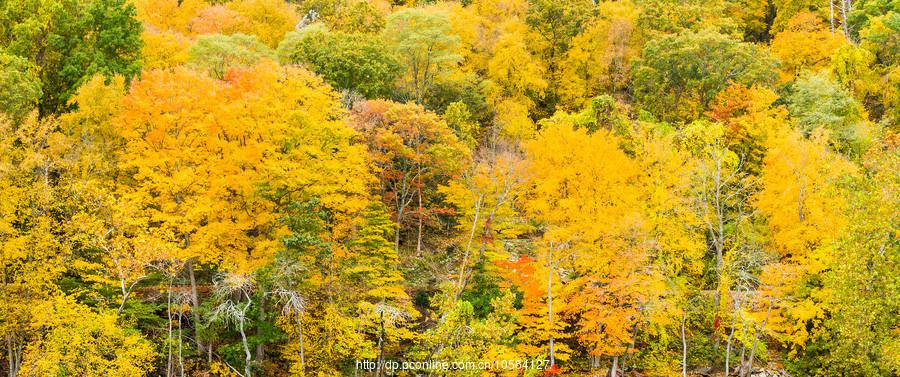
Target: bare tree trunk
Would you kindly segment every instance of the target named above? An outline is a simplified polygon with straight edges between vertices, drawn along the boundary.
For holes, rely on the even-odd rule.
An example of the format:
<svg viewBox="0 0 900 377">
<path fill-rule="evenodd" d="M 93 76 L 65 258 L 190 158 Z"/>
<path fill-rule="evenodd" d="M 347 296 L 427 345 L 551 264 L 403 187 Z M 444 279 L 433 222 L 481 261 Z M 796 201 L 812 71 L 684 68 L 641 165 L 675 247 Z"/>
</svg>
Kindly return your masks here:
<svg viewBox="0 0 900 377">
<path fill-rule="evenodd" d="M 614 356 L 613 358 L 612 365 L 610 373 L 610 377 L 617 377 L 618 373 L 618 362 L 619 356 Z"/>
<path fill-rule="evenodd" d="M 192 306 L 191 311 L 193 315 L 194 338 L 199 352 L 202 353 L 204 349 L 204 346 L 200 340 L 199 330 L 199 326 L 201 322 L 200 316 L 198 310 L 200 304 L 198 290 L 193 266 L 195 258 L 190 258 L 186 263 L 185 268 L 188 274 L 191 287 L 191 304 Z"/>
<path fill-rule="evenodd" d="M 6 335 L 6 340 L 8 364 L 8 377 L 16 377 L 14 362 L 12 343 L 10 335 Z"/>
<path fill-rule="evenodd" d="M 460 268 L 460 274 L 458 284 L 458 289 L 456 295 L 456 300 L 461 295 L 467 283 L 468 273 L 468 259 L 471 252 L 471 248 L 481 211 L 483 195 L 475 202 L 475 212 L 473 222 L 467 242 Z"/>
<path fill-rule="evenodd" d="M 737 320 L 737 316 L 740 309 L 743 297 L 742 287 L 739 287 L 738 298 L 736 305 L 730 332 L 727 341 L 726 353 L 725 364 L 725 373 L 726 377 L 730 374 L 730 356 L 732 348 L 732 342 L 735 331 L 736 324 Z"/>
<path fill-rule="evenodd" d="M 303 332 L 302 323 L 302 319 L 301 315 L 297 312 L 297 321 L 299 337 L 300 358 L 301 364 L 301 375 L 304 376 L 306 375 L 305 370 L 305 354 Z"/>
<path fill-rule="evenodd" d="M 848 2 L 849 4 L 850 0 L 841 0 L 842 25 L 844 32 L 846 38 L 850 39 L 850 32 L 847 17 L 848 17 L 849 7 Z"/>
<path fill-rule="evenodd" d="M 21 346 L 13 339 L 15 332 L 12 334 L 7 334 L 6 338 L 8 359 L 8 366 L 9 364 L 8 375 L 10 377 L 16 377 L 19 373 L 19 369 L 21 366 Z"/>
<path fill-rule="evenodd" d="M 749 357 L 749 366 L 747 376 L 749 377 L 752 373 L 754 359 L 754 355 L 759 337 L 760 330 L 764 329 L 767 324 L 771 311 L 773 305 L 773 301 L 774 300 L 770 299 L 769 305 L 766 316 L 762 325 L 758 327 L 756 331 L 754 340 Z"/>
<path fill-rule="evenodd" d="M 830 18 L 829 17 L 830 23 L 830 30 L 832 34 L 833 37 L 835 33 L 834 8 L 834 0 L 829 0 L 829 4 Z"/>
<path fill-rule="evenodd" d="M 384 314 L 383 310 L 380 314 L 380 329 L 378 341 L 379 354 L 378 359 L 377 371 L 376 376 L 383 376 L 384 352 L 384 348 L 383 348 L 385 332 L 384 325 Z"/>
<path fill-rule="evenodd" d="M 681 325 L 682 354 L 682 377 L 687 377 L 687 346 L 685 329 L 686 325 L 686 319 L 687 311 L 685 310 L 683 314 Z"/>
<path fill-rule="evenodd" d="M 423 228 L 424 216 L 422 199 L 421 188 L 417 193 L 418 199 L 418 227 L 417 242 L 416 255 L 421 256 L 422 246 Z"/>
<path fill-rule="evenodd" d="M 742 328 L 740 361 L 740 365 L 738 370 L 740 376 L 743 376 L 743 371 L 745 367 L 746 359 L 745 355 L 746 353 L 746 346 L 745 342 L 747 333 L 746 328 L 746 320 L 742 317 L 741 321 L 742 323 Z"/>
<path fill-rule="evenodd" d="M 167 314 L 168 324 L 167 329 L 168 333 L 166 345 L 167 353 L 167 366 L 166 377 L 172 377 L 173 369 L 174 368 L 173 363 L 172 345 L 173 339 L 173 328 L 172 323 L 173 319 L 172 314 L 172 288 L 171 290 L 172 280 L 170 276 L 167 292 Z"/>
<path fill-rule="evenodd" d="M 242 339 L 242 343 L 245 354 L 245 373 L 244 377 L 251 377 L 251 354 L 248 343 L 246 334 L 244 328 L 244 314 L 239 319 L 239 328 Z"/>
</svg>

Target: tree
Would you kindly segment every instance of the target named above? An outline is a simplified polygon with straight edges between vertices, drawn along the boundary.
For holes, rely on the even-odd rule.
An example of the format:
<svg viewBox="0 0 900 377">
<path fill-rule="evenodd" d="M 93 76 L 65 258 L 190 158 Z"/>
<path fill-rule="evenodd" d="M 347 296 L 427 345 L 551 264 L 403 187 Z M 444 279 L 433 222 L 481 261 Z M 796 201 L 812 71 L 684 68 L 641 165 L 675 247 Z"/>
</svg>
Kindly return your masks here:
<svg viewBox="0 0 900 377">
<path fill-rule="evenodd" d="M 402 78 L 403 88 L 407 94 L 419 104 L 424 104 L 436 81 L 454 67 L 461 58 L 456 51 L 460 38 L 450 33 L 450 25 L 447 13 L 418 8 L 403 10 L 389 15 L 383 35 L 388 44 L 394 49 L 406 71 Z"/>
<path fill-rule="evenodd" d="M 34 69 L 28 61 L 19 57 L 0 53 L 0 94 L 0 114 L 3 114 L 13 122 L 19 122 L 37 106 L 42 94 L 40 80 Z"/>
<path fill-rule="evenodd" d="M 804 70 L 816 72 L 829 66 L 831 58 L 835 51 L 847 43 L 846 38 L 828 31 L 815 14 L 805 12 L 797 15 L 789 21 L 787 29 L 775 35 L 771 47 L 772 55 L 780 60 L 779 72 L 782 83 L 792 80 Z"/>
<path fill-rule="evenodd" d="M 826 137 L 819 131 L 810 141 L 804 138 L 795 130 L 786 130 L 770 140 L 770 151 L 764 161 L 764 168 L 761 178 L 761 190 L 755 195 L 754 205 L 765 217 L 769 232 L 768 245 L 778 261 L 765 267 L 760 277 L 761 286 L 759 290 L 763 308 L 771 308 L 767 329 L 792 351 L 789 355 L 794 355 L 821 331 L 825 310 L 820 282 L 822 272 L 830 268 L 835 258 L 835 242 L 847 224 L 846 203 L 836 192 L 839 179 L 855 173 L 856 168 L 841 156 L 828 150 Z"/>
<path fill-rule="evenodd" d="M 474 121 L 473 116 L 464 102 L 453 102 L 447 108 L 442 116 L 447 123 L 449 127 L 453 130 L 459 141 L 473 151 L 478 146 L 481 135 L 480 125 Z"/>
<path fill-rule="evenodd" d="M 845 4 L 843 0 L 836 1 L 831 1 L 827 2 L 822 0 L 806 0 L 798 1 L 776 0 L 771 3 L 775 9 L 775 16 L 771 27 L 774 32 L 779 32 L 787 29 L 790 20 L 801 13 L 813 13 L 825 18 L 826 12 L 830 13 L 828 18 L 834 22 L 834 16 L 840 16 L 840 8 L 841 4 Z"/>
<path fill-rule="evenodd" d="M 223 79 L 228 70 L 234 67 L 247 67 L 255 65 L 262 59 L 275 59 L 275 52 L 258 41 L 256 37 L 241 34 L 225 35 L 214 34 L 199 37 L 190 49 L 190 56 L 188 63 L 192 66 L 208 71 L 211 76 L 218 79 Z"/>
<path fill-rule="evenodd" d="M 538 58 L 532 54 L 526 43 L 528 34 L 527 24 L 517 21 L 510 21 L 500 25 L 501 33 L 493 47 L 493 53 L 487 64 L 486 77 L 503 88 L 503 96 L 520 99 L 524 102 L 530 97 L 541 98 L 548 87 L 548 82 L 544 77 L 547 69 Z"/>
<path fill-rule="evenodd" d="M 617 358 L 624 354 L 632 329 L 639 320 L 639 309 L 653 289 L 654 273 L 645 268 L 649 255 L 646 245 L 649 234 L 642 216 L 640 187 L 634 184 L 639 178 L 638 164 L 618 148 L 617 139 L 606 130 L 599 130 L 589 135 L 585 129 L 573 129 L 571 125 L 562 124 L 542 129 L 539 137 L 527 145 L 533 189 L 527 194 L 526 208 L 544 227 L 541 257 L 547 260 L 547 285 L 551 292 L 554 275 L 559 274 L 568 296 L 564 307 L 556 310 L 576 319 L 574 334 L 590 355 Z M 553 296 L 549 290 L 546 302 L 551 325 L 554 313 Z M 576 273 L 566 280 L 559 271 L 563 265 Z M 553 351 L 553 338 L 549 343 Z"/>
<path fill-rule="evenodd" d="M 661 0 L 641 0 L 636 2 L 644 8 L 638 18 L 638 29 L 651 38 L 658 38 L 666 35 L 682 33 L 689 31 L 697 32 L 708 29 L 727 35 L 741 37 L 738 20 L 733 16 L 738 16 L 731 8 L 732 2 L 720 0 L 707 1 L 699 0 L 691 0 L 672 4 Z M 748 11 L 758 10 L 760 4 L 754 3 L 736 7 L 742 10 Z M 745 31 L 753 30 L 749 28 Z"/>
<path fill-rule="evenodd" d="M 809 74 L 802 77 L 793 85 L 791 94 L 787 97 L 789 113 L 796 127 L 805 135 L 809 136 L 819 128 L 827 130 L 836 150 L 849 154 L 859 154 L 863 152 L 871 137 L 871 130 L 866 121 L 867 115 L 862 107 L 852 96 L 848 91 L 822 74 L 813 75 Z"/>
<path fill-rule="evenodd" d="M 173 257 L 183 262 L 191 285 L 191 303 L 196 323 L 200 323 L 196 309 L 201 304 L 193 263 L 212 265 L 220 269 L 248 273 L 266 265 L 281 248 L 280 239 L 286 228 L 278 221 L 280 208 L 308 196 L 315 197 L 341 221 L 366 207 L 367 185 L 372 181 L 366 166 L 364 148 L 349 144 L 353 131 L 346 126 L 335 94 L 319 79 L 303 69 L 278 67 L 271 61 L 253 67 L 231 70 L 224 81 L 216 80 L 203 73 L 180 67 L 170 71 L 147 71 L 122 101 L 122 111 L 112 121 L 124 141 L 120 156 L 125 177 L 116 194 L 120 202 L 142 214 L 136 227 L 174 245 Z M 336 232 L 347 232 L 349 225 L 336 226 Z"/>
<path fill-rule="evenodd" d="M 244 361 L 244 372 L 243 376 L 248 377 L 252 376 L 251 365 L 252 358 L 245 328 L 245 324 L 249 321 L 248 314 L 252 301 L 250 294 L 255 287 L 255 283 L 252 277 L 241 273 L 231 273 L 224 276 L 221 280 L 216 283 L 216 297 L 220 302 L 211 313 L 211 319 L 214 321 L 221 321 L 227 325 L 232 324 L 237 326 L 241 337 L 241 342 L 245 356 Z"/>
<path fill-rule="evenodd" d="M 868 375 L 889 375 L 897 370 L 897 358 L 892 349 L 892 338 L 897 326 L 898 307 L 897 272 L 900 265 L 896 232 L 896 211 L 891 209 L 898 206 L 900 183 L 896 177 L 898 154 L 897 146 L 887 143 L 873 147 L 865 156 L 865 174 L 854 177 L 844 188 L 848 204 L 848 226 L 837 242 L 834 262 L 823 277 L 828 313 L 824 323 L 825 332 L 812 341 L 821 343 L 824 357 L 810 351 L 801 365 L 826 370 L 855 370 Z"/>
<path fill-rule="evenodd" d="M 632 61 L 638 54 L 639 34 L 636 29 L 637 7 L 629 2 L 604 2 L 599 5 L 601 15 L 572 40 L 572 48 L 567 52 L 562 68 L 562 79 L 560 85 L 561 96 L 565 105 L 574 109 L 582 107 L 588 99 L 603 92 L 618 92 L 626 87 Z"/>
<path fill-rule="evenodd" d="M 142 45 L 141 55 L 143 59 L 143 66 L 145 69 L 166 68 L 172 67 L 186 63 L 190 57 L 191 41 L 186 37 L 180 33 L 172 31 L 160 31 L 151 26 L 147 26 L 141 36 L 143 47 Z"/>
<path fill-rule="evenodd" d="M 775 62 L 762 51 L 752 44 L 743 43 L 713 31 L 689 32 L 664 37 L 647 43 L 638 62 L 632 71 L 633 91 L 634 97 L 642 107 L 665 121 L 689 121 L 700 117 L 718 93 L 734 82 L 747 86 L 772 84 L 775 78 L 773 74 Z"/>
<path fill-rule="evenodd" d="M 274 49 L 287 33 L 293 30 L 297 24 L 299 18 L 296 12 L 296 6 L 288 2 L 277 0 L 238 0 L 227 3 L 226 7 L 236 12 L 242 21 L 238 30 L 246 34 L 256 36 L 264 44 Z"/>
<path fill-rule="evenodd" d="M 758 175 L 762 168 L 762 161 L 767 152 L 767 139 L 789 124 L 787 107 L 777 104 L 779 97 L 775 92 L 767 88 L 758 86 L 749 88 L 738 84 L 728 87 L 717 96 L 711 105 L 709 111 L 704 114 L 712 120 L 722 123 L 724 127 L 722 135 L 717 136 L 722 138 L 719 142 L 739 157 L 746 172 L 753 175 Z"/>
<path fill-rule="evenodd" d="M 56 292 L 56 283 L 66 271 L 66 263 L 70 260 L 72 249 L 59 238 L 61 226 L 55 210 L 64 205 L 64 201 L 52 184 L 52 176 L 57 173 L 58 151 L 63 148 L 55 119 L 38 119 L 31 115 L 21 124 L 14 124 L 6 119 L 0 120 L 0 184 L 6 198 L 0 202 L 0 277 L 0 288 L 5 299 L 0 301 L 0 330 L 6 341 L 6 359 L 9 373 L 15 375 L 21 368 L 25 349 L 34 333 L 32 325 L 32 309 Z"/>
<path fill-rule="evenodd" d="M 382 199 L 392 211 L 394 220 L 398 225 L 394 238 L 395 248 L 398 253 L 401 243 L 401 234 L 416 228 L 416 254 L 422 253 L 424 229 L 442 210 L 440 195 L 436 191 L 439 186 L 456 177 L 466 165 L 469 155 L 467 149 L 461 144 L 446 123 L 436 115 L 415 104 L 401 104 L 380 100 L 366 102 L 354 108 L 354 127 L 360 132 L 362 140 L 369 148 L 373 161 L 378 169 Z M 410 223 L 411 214 L 414 221 Z"/>
<path fill-rule="evenodd" d="M 378 33 L 385 27 L 386 10 L 368 1 L 352 0 L 314 0 L 304 2 L 300 4 L 299 14 L 306 15 L 314 15 L 316 20 L 322 20 L 332 30 L 347 33 Z"/>
<path fill-rule="evenodd" d="M 133 3 L 136 9 L 137 18 L 143 22 L 148 28 L 152 26 L 154 28 L 161 31 L 169 31 L 179 33 L 186 35 L 190 34 L 193 20 L 201 10 L 205 9 L 208 5 L 202 0 L 134 0 Z"/>
<path fill-rule="evenodd" d="M 97 313 L 67 296 L 56 296 L 33 308 L 34 321 L 32 326 L 41 334 L 26 349 L 22 367 L 24 372 L 31 374 L 50 375 L 103 376 L 109 375 L 138 376 L 148 375 L 156 355 L 152 344 L 133 330 L 121 327 L 116 321 L 116 316 L 110 313 Z"/>
<path fill-rule="evenodd" d="M 67 101 L 77 88 L 95 74 L 100 73 L 109 77 L 117 73 L 129 78 L 140 71 L 139 61 L 141 45 L 140 35 L 142 27 L 139 21 L 135 19 L 135 7 L 125 0 L 32 0 L 27 2 L 5 1 L 0 2 L 5 26 L 0 29 L 0 46 L 9 54 L 23 57 L 33 64 L 41 81 L 42 96 L 38 104 L 41 115 L 47 115 L 62 112 L 68 109 Z"/>
<path fill-rule="evenodd" d="M 541 39 L 541 50 L 551 72 L 555 72 L 558 67 L 557 60 L 569 49 L 571 40 L 583 27 L 586 21 L 597 13 L 594 3 L 582 0 L 569 2 L 554 0 L 530 0 L 526 21 L 531 29 L 535 31 Z"/>
<path fill-rule="evenodd" d="M 328 31 L 320 24 L 313 24 L 297 32 L 289 33 L 279 46 L 278 53 L 280 62 L 290 64 L 302 64 L 323 77 L 328 82 L 337 89 L 359 93 L 367 98 L 386 97 L 392 93 L 394 82 L 401 72 L 400 64 L 382 38 L 377 36 Z"/>
</svg>

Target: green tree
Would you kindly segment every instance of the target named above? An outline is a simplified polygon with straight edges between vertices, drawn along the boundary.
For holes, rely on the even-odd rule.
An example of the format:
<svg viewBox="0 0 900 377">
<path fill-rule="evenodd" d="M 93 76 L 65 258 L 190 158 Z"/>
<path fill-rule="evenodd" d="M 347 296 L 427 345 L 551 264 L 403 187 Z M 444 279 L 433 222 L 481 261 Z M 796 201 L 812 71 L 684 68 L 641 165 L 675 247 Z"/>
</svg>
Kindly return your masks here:
<svg viewBox="0 0 900 377">
<path fill-rule="evenodd" d="M 662 0 L 638 0 L 637 3 L 641 5 L 643 9 L 638 19 L 639 27 L 642 32 L 651 36 L 679 33 L 690 30 L 695 31 L 711 28 L 720 32 L 733 35 L 739 25 L 730 17 L 727 11 L 728 2 L 721 0 L 692 0 L 673 2 Z"/>
<path fill-rule="evenodd" d="M 545 57 L 551 64 L 551 70 L 556 57 L 560 57 L 568 49 L 572 38 L 584 29 L 584 24 L 597 13 L 593 2 L 585 0 L 570 1 L 548 0 L 530 0 L 526 21 L 531 29 L 538 33 L 546 44 Z"/>
<path fill-rule="evenodd" d="M 748 87 L 758 84 L 772 84 L 775 80 L 775 61 L 754 45 L 742 42 L 714 31 L 705 30 L 700 32 L 686 32 L 651 41 L 644 48 L 641 59 L 632 72 L 634 97 L 641 106 L 663 120 L 670 121 L 689 121 L 700 117 L 717 94 L 731 83 L 739 83 Z"/>
<path fill-rule="evenodd" d="M 0 52 L 0 114 L 4 114 L 16 122 L 35 108 L 41 96 L 41 83 L 32 65 L 26 60 L 20 57 L 8 55 Z"/>
<path fill-rule="evenodd" d="M 463 58 L 456 52 L 460 40 L 458 36 L 450 34 L 451 26 L 448 15 L 444 12 L 416 8 L 404 10 L 394 13 L 388 17 L 387 25 L 383 33 L 387 41 L 395 50 L 405 68 L 405 73 L 402 78 L 403 90 L 418 103 L 422 105 L 431 91 L 437 79 L 455 66 Z"/>
<path fill-rule="evenodd" d="M 335 88 L 357 92 L 368 98 L 385 97 L 390 95 L 394 81 L 401 71 L 400 64 L 379 36 L 328 31 L 322 24 L 314 24 L 299 31 L 288 34 L 278 47 L 278 55 L 281 62 L 289 64 L 303 64 L 321 76 Z"/>
<path fill-rule="evenodd" d="M 77 88 L 95 74 L 100 73 L 110 77 L 116 73 L 129 77 L 140 71 L 141 23 L 135 19 L 135 7 L 127 0 L 0 0 L 0 48 L 5 48 L 9 54 L 20 56 L 30 61 L 36 68 L 42 84 L 43 94 L 39 102 L 39 111 L 43 115 L 65 111 L 69 106 L 67 101 Z"/>
<path fill-rule="evenodd" d="M 199 37 L 196 43 L 191 47 L 189 64 L 207 70 L 213 78 L 223 79 L 228 70 L 233 67 L 246 67 L 254 65 L 263 58 L 275 59 L 275 52 L 259 41 L 256 37 L 243 34 L 224 35 L 214 34 Z"/>
<path fill-rule="evenodd" d="M 823 74 L 808 74 L 799 79 L 793 86 L 791 94 L 787 97 L 789 113 L 793 119 L 795 126 L 807 136 L 811 135 L 814 130 L 821 127 L 828 130 L 837 150 L 844 152 L 862 153 L 870 137 L 865 119 L 866 115 L 863 108 L 846 89 Z"/>
<path fill-rule="evenodd" d="M 892 346 L 900 321 L 900 260 L 900 243 L 896 208 L 900 207 L 900 182 L 897 178 L 897 168 L 900 164 L 900 150 L 895 146 L 878 146 L 865 156 L 866 174 L 854 177 L 844 191 L 850 205 L 848 229 L 838 243 L 833 267 L 825 273 L 824 283 L 829 296 L 827 300 L 830 315 L 825 324 L 827 331 L 822 338 L 826 355 L 821 359 L 822 369 L 816 375 L 828 375 L 829 371 L 855 371 L 857 375 L 876 376 L 889 376 L 896 372 L 900 358 Z M 815 358 L 819 356 L 812 351 L 808 357 Z"/>
</svg>

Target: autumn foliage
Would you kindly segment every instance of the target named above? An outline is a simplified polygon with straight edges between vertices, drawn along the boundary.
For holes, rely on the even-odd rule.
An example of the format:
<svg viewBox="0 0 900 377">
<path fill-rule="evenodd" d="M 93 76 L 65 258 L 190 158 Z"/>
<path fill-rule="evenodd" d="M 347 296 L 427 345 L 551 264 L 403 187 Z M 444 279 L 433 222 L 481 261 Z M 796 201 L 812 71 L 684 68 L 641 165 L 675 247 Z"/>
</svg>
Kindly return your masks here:
<svg viewBox="0 0 900 377">
<path fill-rule="evenodd" d="M 897 1 L 489 0 L 419 2 L 370 0 L 0 0 L 0 370 L 10 377 L 39 376 L 701 376 L 790 376 L 894 376 L 900 373 L 900 171 L 900 6 Z M 393 362 L 452 363 L 463 368 L 390 370 Z"/>
</svg>

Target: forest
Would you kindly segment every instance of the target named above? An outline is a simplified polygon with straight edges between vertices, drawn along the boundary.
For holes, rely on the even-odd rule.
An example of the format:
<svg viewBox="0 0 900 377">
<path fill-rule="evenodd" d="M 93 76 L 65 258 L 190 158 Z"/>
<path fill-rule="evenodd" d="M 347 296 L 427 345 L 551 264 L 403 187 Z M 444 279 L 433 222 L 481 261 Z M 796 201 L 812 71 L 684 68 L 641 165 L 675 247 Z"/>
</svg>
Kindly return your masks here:
<svg viewBox="0 0 900 377">
<path fill-rule="evenodd" d="M 496 376 L 701 377 L 900 376 L 900 0 L 0 0 L 0 349 L 0 371 L 9 377 Z"/>
</svg>

